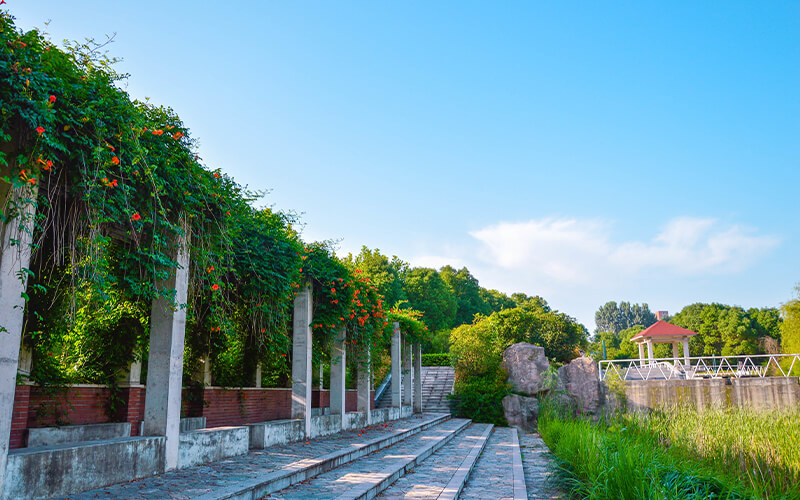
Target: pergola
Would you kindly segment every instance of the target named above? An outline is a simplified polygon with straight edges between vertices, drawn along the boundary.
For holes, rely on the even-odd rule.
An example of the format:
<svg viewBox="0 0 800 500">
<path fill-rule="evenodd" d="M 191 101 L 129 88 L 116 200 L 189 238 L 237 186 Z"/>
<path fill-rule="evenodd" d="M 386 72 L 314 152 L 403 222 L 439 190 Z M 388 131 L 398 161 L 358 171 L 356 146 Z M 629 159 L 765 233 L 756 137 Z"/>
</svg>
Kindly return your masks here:
<svg viewBox="0 0 800 500">
<path fill-rule="evenodd" d="M 683 352 L 684 362 L 688 365 L 690 356 L 689 349 L 689 338 L 697 333 L 663 321 L 657 322 L 633 337 L 629 340 L 638 344 L 640 364 L 644 365 L 645 355 L 645 345 L 647 350 L 647 359 L 649 363 L 653 363 L 654 358 L 653 349 L 653 344 L 658 344 L 671 343 L 673 347 L 673 356 L 676 363 L 680 355 L 679 348 L 679 344 L 683 343 Z"/>
</svg>

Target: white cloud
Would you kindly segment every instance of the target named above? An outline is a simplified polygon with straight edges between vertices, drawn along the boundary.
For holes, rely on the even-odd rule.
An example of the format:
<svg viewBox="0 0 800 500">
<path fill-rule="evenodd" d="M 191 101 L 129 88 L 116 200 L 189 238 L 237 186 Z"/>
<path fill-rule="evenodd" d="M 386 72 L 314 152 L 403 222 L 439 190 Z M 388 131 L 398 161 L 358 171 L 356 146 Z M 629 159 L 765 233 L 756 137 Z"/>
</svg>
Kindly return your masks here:
<svg viewBox="0 0 800 500">
<path fill-rule="evenodd" d="M 779 240 L 771 236 L 753 235 L 751 230 L 738 226 L 722 227 L 715 219 L 682 217 L 670 220 L 662 230 L 649 241 L 630 241 L 617 244 L 611 242 L 610 224 L 594 220 L 562 219 L 549 218 L 514 223 L 504 222 L 469 233 L 482 244 L 481 254 L 487 263 L 491 262 L 502 268 L 515 269 L 529 275 L 543 277 L 565 284 L 587 284 L 602 279 L 622 275 L 632 276 L 652 268 L 658 268 L 686 275 L 735 272 L 744 268 L 778 244 Z"/>
</svg>

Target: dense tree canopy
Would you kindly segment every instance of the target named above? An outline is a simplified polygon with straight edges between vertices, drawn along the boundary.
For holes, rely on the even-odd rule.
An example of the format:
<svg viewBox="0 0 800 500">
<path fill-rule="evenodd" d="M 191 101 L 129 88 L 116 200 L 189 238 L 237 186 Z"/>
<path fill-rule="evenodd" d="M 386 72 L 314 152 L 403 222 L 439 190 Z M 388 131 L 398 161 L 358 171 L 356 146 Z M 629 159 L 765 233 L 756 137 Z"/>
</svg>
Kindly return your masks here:
<svg viewBox="0 0 800 500">
<path fill-rule="evenodd" d="M 457 300 L 453 291 L 442 278 L 437 270 L 429 268 L 413 268 L 405 275 L 405 290 L 411 307 L 424 313 L 424 320 L 431 330 L 440 330 L 450 328 L 454 322 L 457 310 Z"/>
<path fill-rule="evenodd" d="M 456 299 L 457 307 L 454 322 L 455 325 L 472 323 L 475 314 L 488 314 L 492 311 L 481 295 L 481 289 L 477 280 L 469 271 L 466 267 L 456 270 L 450 266 L 445 266 L 440 269 L 440 275 L 444 281 L 451 289 Z"/>
<path fill-rule="evenodd" d="M 758 336 L 778 337 L 780 333 L 778 314 L 776 309 L 751 309 L 747 311 L 740 307 L 714 303 L 710 304 L 696 303 L 685 307 L 671 319 L 672 323 L 699 333 L 690 340 L 690 348 L 693 355 L 731 355 L 752 354 L 759 353 Z"/>
<path fill-rule="evenodd" d="M 650 310 L 648 304 L 633 304 L 623 301 L 618 304 L 613 301 L 609 301 L 598 309 L 595 315 L 596 333 L 603 332 L 612 332 L 617 333 L 625 329 L 630 328 L 636 325 L 640 325 L 647 327 L 656 322 L 655 316 Z"/>
</svg>

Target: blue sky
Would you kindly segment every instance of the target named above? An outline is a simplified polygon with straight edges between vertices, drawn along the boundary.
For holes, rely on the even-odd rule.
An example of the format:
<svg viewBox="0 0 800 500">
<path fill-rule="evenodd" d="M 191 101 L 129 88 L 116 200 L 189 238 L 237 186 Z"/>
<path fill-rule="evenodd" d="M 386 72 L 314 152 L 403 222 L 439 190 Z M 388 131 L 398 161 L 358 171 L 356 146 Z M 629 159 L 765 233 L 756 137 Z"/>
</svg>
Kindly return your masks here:
<svg viewBox="0 0 800 500">
<path fill-rule="evenodd" d="M 466 265 L 485 287 L 541 295 L 594 330 L 593 312 L 607 300 L 628 300 L 675 312 L 689 303 L 715 301 L 751 307 L 776 306 L 789 299 L 800 276 L 800 92 L 800 2 L 613 2 L 212 2 L 7 0 L 7 6 L 23 29 L 45 26 L 52 40 L 98 38 L 117 33 L 109 52 L 123 59 L 118 69 L 131 74 L 126 84 L 131 96 L 174 108 L 199 140 L 201 157 L 252 187 L 271 190 L 263 203 L 303 213 L 305 240 L 337 239 L 344 254 L 366 245 L 419 265 Z"/>
</svg>

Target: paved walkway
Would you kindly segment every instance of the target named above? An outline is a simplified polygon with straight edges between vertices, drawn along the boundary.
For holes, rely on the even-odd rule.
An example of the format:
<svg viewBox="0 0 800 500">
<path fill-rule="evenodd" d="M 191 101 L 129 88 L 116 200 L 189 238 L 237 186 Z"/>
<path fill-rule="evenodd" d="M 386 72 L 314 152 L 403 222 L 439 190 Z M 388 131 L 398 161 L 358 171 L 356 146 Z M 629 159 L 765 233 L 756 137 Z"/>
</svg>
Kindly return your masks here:
<svg viewBox="0 0 800 500">
<path fill-rule="evenodd" d="M 325 454 L 352 448 L 369 440 L 399 433 L 413 425 L 432 420 L 440 415 L 424 414 L 372 426 L 359 430 L 343 432 L 329 436 L 298 442 L 275 446 L 262 450 L 252 450 L 247 454 L 207 464 L 169 472 L 161 475 L 111 486 L 69 496 L 70 500 L 85 500 L 101 498 L 116 499 L 189 499 L 222 487 L 232 486 L 245 481 L 252 480 L 301 460 L 320 457 Z"/>
<path fill-rule="evenodd" d="M 512 440 L 512 433 L 518 432 L 513 428 L 500 428 L 496 427 L 470 476 L 466 486 L 460 495 L 459 499 L 480 499 L 513 500 L 513 481 L 512 454 L 514 450 L 511 444 Z"/>
<path fill-rule="evenodd" d="M 529 500 L 547 500 L 565 498 L 563 494 L 550 484 L 550 479 L 553 475 L 552 468 L 553 457 L 546 445 L 538 434 L 527 434 L 520 432 L 519 439 L 523 465 Z"/>
</svg>

